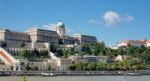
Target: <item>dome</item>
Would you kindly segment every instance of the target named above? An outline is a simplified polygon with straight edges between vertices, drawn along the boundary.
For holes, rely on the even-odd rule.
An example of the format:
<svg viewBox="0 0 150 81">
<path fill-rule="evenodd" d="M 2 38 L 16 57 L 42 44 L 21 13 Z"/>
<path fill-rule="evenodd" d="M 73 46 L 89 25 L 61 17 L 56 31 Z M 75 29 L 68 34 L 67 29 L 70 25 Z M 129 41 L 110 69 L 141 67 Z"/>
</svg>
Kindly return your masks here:
<svg viewBox="0 0 150 81">
<path fill-rule="evenodd" d="M 65 26 L 63 22 L 62 21 L 58 21 L 60 22 L 57 22 L 56 26 L 59 27 L 64 28 Z"/>
</svg>

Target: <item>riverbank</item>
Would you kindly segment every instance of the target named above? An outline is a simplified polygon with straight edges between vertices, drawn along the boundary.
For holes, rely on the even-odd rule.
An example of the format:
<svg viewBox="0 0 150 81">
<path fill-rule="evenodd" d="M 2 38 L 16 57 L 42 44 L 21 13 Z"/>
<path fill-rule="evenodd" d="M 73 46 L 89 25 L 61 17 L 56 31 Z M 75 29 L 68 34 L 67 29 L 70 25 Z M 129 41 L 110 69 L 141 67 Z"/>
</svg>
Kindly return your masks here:
<svg viewBox="0 0 150 81">
<path fill-rule="evenodd" d="M 0 71 L 0 76 L 24 76 L 22 75 L 29 76 L 125 76 L 123 75 L 130 76 L 139 76 L 146 75 L 150 75 L 150 71 L 149 70 L 145 70 L 143 71 L 62 71 L 64 72 L 60 71 L 62 72 L 58 71 Z"/>
<path fill-rule="evenodd" d="M 35 76 L 27 76 L 27 81 L 125 81 L 124 78 L 124 76 L 63 76 L 53 77 L 49 77 Z M 126 77 L 126 81 L 149 81 L 150 79 L 150 77 L 148 76 L 126 76 L 125 79 Z M 0 81 L 20 81 L 20 78 L 22 77 L 18 76 L 9 76 L 7 77 L 0 77 Z"/>
</svg>

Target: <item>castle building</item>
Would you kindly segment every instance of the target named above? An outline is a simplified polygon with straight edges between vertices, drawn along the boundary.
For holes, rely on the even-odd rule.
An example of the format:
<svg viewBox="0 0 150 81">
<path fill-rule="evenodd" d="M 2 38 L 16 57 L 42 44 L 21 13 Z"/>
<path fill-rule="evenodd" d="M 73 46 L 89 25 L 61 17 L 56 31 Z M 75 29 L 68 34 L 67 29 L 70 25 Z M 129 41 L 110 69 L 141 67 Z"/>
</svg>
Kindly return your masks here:
<svg viewBox="0 0 150 81">
<path fill-rule="evenodd" d="M 126 40 L 124 41 L 123 41 L 119 43 L 118 43 L 117 47 L 127 47 L 129 45 L 137 47 L 146 46 L 147 44 L 147 40 Z"/>
<path fill-rule="evenodd" d="M 0 44 L 4 43 L 4 41 L 7 45 L 7 47 L 14 48 L 12 47 L 17 47 L 17 49 L 22 42 L 27 43 L 31 42 L 30 41 L 30 37 L 27 33 L 21 32 L 10 31 L 9 29 L 1 29 L 0 32 Z"/>
<path fill-rule="evenodd" d="M 30 37 L 31 41 L 35 43 L 36 41 L 37 43 L 40 42 L 38 43 L 43 42 L 47 42 L 51 44 L 58 44 L 58 39 L 59 37 L 56 31 L 54 31 L 42 29 L 30 28 L 32 29 L 27 30 L 26 32 Z"/>
<path fill-rule="evenodd" d="M 60 22 L 57 22 L 56 27 L 56 31 L 60 37 L 61 38 L 65 36 L 65 26 L 63 22 L 62 21 L 58 21 Z"/>
<path fill-rule="evenodd" d="M 39 70 L 48 70 L 46 69 L 48 66 L 48 62 L 29 62 L 32 60 L 22 59 L 17 58 L 14 56 L 18 54 L 25 48 L 30 52 L 35 51 L 35 49 L 39 51 L 39 52 L 43 51 L 48 52 L 48 53 L 51 57 L 53 61 L 54 59 L 54 64 L 56 64 L 58 70 L 66 70 L 68 66 L 71 62 L 70 60 L 66 59 L 59 59 L 51 52 L 49 48 L 52 47 L 49 45 L 55 45 L 64 47 L 69 48 L 73 47 L 77 49 L 75 50 L 80 50 L 80 44 L 84 43 L 97 42 L 97 41 L 96 37 L 92 36 L 84 35 L 78 34 L 80 35 L 71 36 L 67 36 L 65 33 L 65 25 L 62 21 L 58 21 L 56 25 L 56 31 L 48 30 L 45 29 L 31 28 L 24 32 L 21 32 L 11 31 L 8 29 L 0 29 L 0 59 L 2 62 L 4 64 L 8 66 L 13 66 L 14 68 L 14 70 L 22 70 L 22 66 L 21 65 L 22 63 L 29 64 L 31 64 L 30 63 L 39 68 Z M 23 46 L 24 48 L 21 47 Z M 1 67 L 0 69 L 1 71 Z M 53 65 L 53 62 L 52 63 Z"/>
<path fill-rule="evenodd" d="M 94 36 L 85 35 L 79 34 L 75 34 L 74 37 L 78 44 L 86 43 L 90 43 L 97 42 L 97 38 Z"/>
<path fill-rule="evenodd" d="M 59 21 L 56 25 L 56 31 L 60 38 L 59 39 L 59 44 L 64 45 L 66 45 L 75 44 L 75 41 L 74 37 L 68 36 L 65 34 L 65 24 L 61 21 Z"/>
<path fill-rule="evenodd" d="M 46 44 L 49 45 L 74 45 L 76 41 L 79 45 L 82 43 L 97 42 L 97 41 L 96 37 L 92 36 L 84 35 L 80 34 L 76 34 L 74 37 L 70 36 L 68 36 L 64 33 L 66 32 L 65 29 L 65 25 L 62 21 L 58 21 L 60 22 L 57 22 L 56 27 L 56 31 L 48 30 L 44 29 L 32 28 L 29 29 L 25 32 L 21 32 L 11 31 L 8 29 L 1 29 L 0 32 L 0 42 L 1 46 L 3 41 L 4 42 L 6 43 L 8 48 L 19 48 L 20 45 L 23 41 L 27 47 L 28 48 L 34 48 L 34 46 L 39 48 L 40 47 L 44 47 L 45 43 Z M 45 46 L 45 47 L 49 47 L 47 46 Z"/>
</svg>

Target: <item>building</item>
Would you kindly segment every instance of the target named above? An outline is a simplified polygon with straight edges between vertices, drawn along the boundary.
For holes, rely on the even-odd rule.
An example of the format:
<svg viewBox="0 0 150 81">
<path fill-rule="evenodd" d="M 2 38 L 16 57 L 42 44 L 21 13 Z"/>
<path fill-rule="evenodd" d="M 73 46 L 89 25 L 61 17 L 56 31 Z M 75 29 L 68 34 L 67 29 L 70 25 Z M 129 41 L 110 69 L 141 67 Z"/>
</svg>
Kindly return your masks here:
<svg viewBox="0 0 150 81">
<path fill-rule="evenodd" d="M 20 48 L 20 44 L 23 43 L 25 43 L 25 46 L 28 48 L 36 48 L 38 45 L 38 48 L 43 47 L 50 47 L 47 45 L 74 45 L 76 43 L 80 45 L 80 44 L 84 43 L 97 42 L 97 41 L 96 37 L 92 36 L 77 34 L 74 35 L 74 37 L 65 35 L 65 24 L 61 21 L 59 21 L 56 25 L 56 31 L 41 29 L 35 28 L 31 28 L 29 29 L 25 32 L 21 32 L 11 31 L 8 29 L 1 29 L 0 32 L 0 45 L 3 46 L 7 46 L 7 48 Z M 1 45 L 3 44 L 5 43 L 5 45 Z M 46 44 L 47 43 L 49 44 Z"/>
<path fill-rule="evenodd" d="M 45 68 L 49 67 L 47 66 L 50 62 L 52 65 L 53 69 L 60 71 L 64 71 L 68 69 L 68 65 L 72 63 L 71 59 L 57 58 L 54 53 L 53 54 L 50 50 L 50 45 L 54 45 L 66 48 L 75 48 L 76 51 L 80 51 L 81 49 L 81 48 L 80 44 L 85 43 L 97 42 L 97 41 L 96 37 L 92 36 L 77 34 L 74 36 L 67 36 L 65 33 L 65 25 L 62 21 L 58 21 L 56 25 L 56 31 L 41 29 L 35 28 L 31 28 L 29 29 L 25 32 L 21 32 L 11 31 L 8 29 L 1 29 L 0 32 L 0 60 L 8 67 L 12 66 L 14 67 L 13 70 L 22 70 L 22 66 L 20 65 L 24 64 L 26 65 L 28 64 L 33 66 L 37 66 L 39 70 L 48 70 Z M 23 49 L 21 48 L 23 48 L 27 49 L 29 54 L 34 50 L 44 51 L 46 50 L 51 57 L 51 61 L 47 62 L 37 61 L 33 61 L 25 59 L 16 58 L 15 55 L 20 54 L 20 53 Z M 79 59 L 77 60 L 82 60 L 88 62 L 90 62 L 97 61 L 97 57 L 84 57 L 84 59 Z"/>
<path fill-rule="evenodd" d="M 50 59 L 49 62 L 51 64 L 51 68 L 56 71 L 66 71 L 70 68 L 68 68 L 71 63 L 72 65 L 72 63 L 71 59 L 59 58 L 57 59 Z"/>
<path fill-rule="evenodd" d="M 75 44 L 75 40 L 74 37 L 69 36 L 65 36 L 59 39 L 59 44 L 62 45 L 74 45 Z"/>
<path fill-rule="evenodd" d="M 0 40 L 1 44 L 0 42 L 1 46 L 3 42 L 4 43 L 8 44 L 6 46 L 6 47 L 11 48 L 19 48 L 21 43 L 24 42 L 25 43 L 29 43 L 30 41 L 30 37 L 27 33 L 21 32 L 10 31 L 9 29 L 1 29 L 0 32 Z"/>
<path fill-rule="evenodd" d="M 61 21 L 59 21 L 56 25 L 56 31 L 60 37 L 61 38 L 65 36 L 65 26 L 63 22 Z"/>
<path fill-rule="evenodd" d="M 65 34 L 65 24 L 61 21 L 59 21 L 56 25 L 56 31 L 59 36 L 59 44 L 64 45 L 66 45 L 75 44 L 75 40 L 74 37 L 68 36 Z"/>
<path fill-rule="evenodd" d="M 47 42 L 51 44 L 58 44 L 59 39 L 58 35 L 56 31 L 47 30 L 43 29 L 32 28 L 28 30 L 25 32 L 29 35 L 32 42 L 34 43 L 38 42 L 36 43 L 42 43 L 40 42 L 44 43 L 42 42 Z"/>
<path fill-rule="evenodd" d="M 86 43 L 90 43 L 97 42 L 97 38 L 94 36 L 85 35 L 79 34 L 75 34 L 74 37 L 78 44 Z"/>
<path fill-rule="evenodd" d="M 147 41 L 146 42 L 146 47 L 150 47 L 150 40 L 149 40 Z"/>
<path fill-rule="evenodd" d="M 99 56 L 87 55 L 81 56 L 75 55 L 77 56 L 70 56 L 69 59 L 70 59 L 75 63 L 95 63 L 99 62 L 104 63 L 108 63 L 112 61 L 110 57 L 106 56 Z"/>
<path fill-rule="evenodd" d="M 29 66 L 33 67 L 37 67 L 39 71 L 40 70 L 48 70 L 48 66 L 50 66 L 50 64 L 45 60 L 39 60 L 31 58 L 28 58 L 28 60 L 24 58 L 17 57 L 15 56 L 20 56 L 16 54 L 20 54 L 24 49 L 18 48 L 4 48 L 6 49 L 0 48 L 0 58 L 1 62 L 0 63 L 2 63 L 1 66 L 3 63 L 3 67 L 5 64 L 8 68 L 9 65 L 9 67 L 13 67 L 13 69 L 14 71 L 19 70 L 17 71 L 24 70 L 24 67 L 28 65 Z M 39 49 L 35 51 L 43 52 L 43 54 L 47 54 L 48 56 L 48 49 Z M 25 49 L 27 50 L 29 55 L 31 55 L 35 49 Z"/>
<path fill-rule="evenodd" d="M 66 71 L 70 68 L 68 68 L 70 64 L 77 63 L 95 63 L 99 62 L 104 63 L 108 63 L 112 61 L 110 57 L 106 56 L 93 56 L 85 55 L 83 56 L 71 56 L 68 58 L 61 58 L 51 59 L 47 61 L 51 64 L 51 66 L 52 70 L 57 71 Z"/>
<path fill-rule="evenodd" d="M 27 47 L 28 48 L 33 48 L 34 46 L 38 47 L 42 47 L 44 48 L 49 47 L 46 45 L 51 44 L 55 44 L 56 46 L 59 42 L 59 37 L 56 31 L 47 30 L 34 28 L 32 28 L 30 29 L 25 32 L 19 32 L 11 31 L 7 29 L 0 30 L 0 41 L 1 47 L 3 43 L 6 43 L 7 48 L 20 48 L 20 45 L 23 41 Z M 49 44 L 46 44 L 47 43 Z"/>
<path fill-rule="evenodd" d="M 136 47 L 141 47 L 142 46 L 146 47 L 150 47 L 150 40 L 143 39 L 145 40 L 125 40 L 121 42 L 120 42 L 116 45 L 112 46 L 108 46 L 112 49 L 116 49 L 124 47 L 127 47 L 128 45 Z"/>
<path fill-rule="evenodd" d="M 127 60 L 137 60 L 137 58 L 134 58 L 130 56 L 126 55 L 120 55 L 116 56 L 116 58 L 114 60 L 114 61 L 119 62 Z"/>
<path fill-rule="evenodd" d="M 146 46 L 147 44 L 147 40 L 127 40 L 125 41 L 121 41 L 123 42 L 118 43 L 117 47 L 125 47 L 129 45 L 137 47 Z"/>
</svg>

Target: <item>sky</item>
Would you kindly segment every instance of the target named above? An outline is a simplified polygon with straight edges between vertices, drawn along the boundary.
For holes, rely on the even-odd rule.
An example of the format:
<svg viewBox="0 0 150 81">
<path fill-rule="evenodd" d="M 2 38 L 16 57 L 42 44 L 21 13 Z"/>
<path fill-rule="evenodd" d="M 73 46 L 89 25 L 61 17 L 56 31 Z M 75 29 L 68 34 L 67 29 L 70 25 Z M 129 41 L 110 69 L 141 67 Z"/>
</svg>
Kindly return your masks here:
<svg viewBox="0 0 150 81">
<path fill-rule="evenodd" d="M 150 9 L 150 0 L 0 0 L 0 28 L 7 28 L 14 31 L 25 31 L 30 28 L 33 27 L 55 30 L 55 24 L 60 20 L 61 20 L 65 23 L 66 29 L 66 33 L 71 36 L 76 33 L 80 34 L 84 34 L 96 36 L 99 41 L 103 41 L 107 44 L 115 44 L 123 40 L 135 40 L 146 39 L 150 39 Z"/>
</svg>

